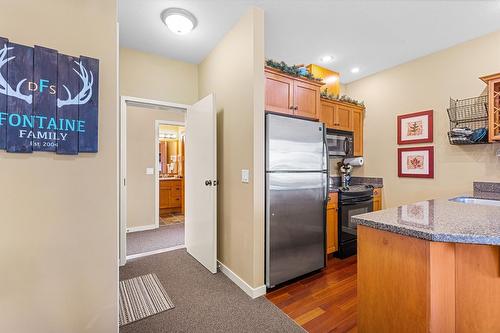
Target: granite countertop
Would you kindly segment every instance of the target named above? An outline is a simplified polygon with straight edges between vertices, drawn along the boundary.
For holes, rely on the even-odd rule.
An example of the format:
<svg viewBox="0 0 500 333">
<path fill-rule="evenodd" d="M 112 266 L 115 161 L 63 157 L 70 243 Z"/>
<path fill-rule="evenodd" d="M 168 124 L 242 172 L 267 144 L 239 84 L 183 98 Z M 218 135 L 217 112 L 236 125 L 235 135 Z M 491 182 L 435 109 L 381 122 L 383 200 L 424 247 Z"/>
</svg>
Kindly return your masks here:
<svg viewBox="0 0 500 333">
<path fill-rule="evenodd" d="M 162 177 L 164 178 L 159 178 L 160 181 L 165 181 L 178 180 L 182 180 L 182 178 L 176 177 Z"/>
<path fill-rule="evenodd" d="M 458 243 L 500 245 L 500 207 L 475 204 L 466 204 L 458 202 L 453 202 L 445 198 L 424 201 L 398 207 L 360 215 L 351 218 L 358 224 L 373 228 L 431 241 Z M 495 199 L 500 200 L 500 182 L 498 186 L 482 187 L 480 183 L 474 183 L 474 194 L 465 196 L 484 199 Z"/>
</svg>

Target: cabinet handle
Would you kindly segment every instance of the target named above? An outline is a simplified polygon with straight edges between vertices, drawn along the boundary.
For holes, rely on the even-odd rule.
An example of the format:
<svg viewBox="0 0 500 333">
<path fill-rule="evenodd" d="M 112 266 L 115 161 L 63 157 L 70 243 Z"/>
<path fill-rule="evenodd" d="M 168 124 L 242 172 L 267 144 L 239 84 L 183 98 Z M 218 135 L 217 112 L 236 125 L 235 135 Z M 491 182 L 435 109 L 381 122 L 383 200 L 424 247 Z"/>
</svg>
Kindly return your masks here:
<svg viewBox="0 0 500 333">
<path fill-rule="evenodd" d="M 294 106 L 289 106 L 289 109 L 293 110 L 294 108 Z"/>
<path fill-rule="evenodd" d="M 295 105 L 294 110 L 298 110 L 298 106 L 296 106 Z"/>
</svg>

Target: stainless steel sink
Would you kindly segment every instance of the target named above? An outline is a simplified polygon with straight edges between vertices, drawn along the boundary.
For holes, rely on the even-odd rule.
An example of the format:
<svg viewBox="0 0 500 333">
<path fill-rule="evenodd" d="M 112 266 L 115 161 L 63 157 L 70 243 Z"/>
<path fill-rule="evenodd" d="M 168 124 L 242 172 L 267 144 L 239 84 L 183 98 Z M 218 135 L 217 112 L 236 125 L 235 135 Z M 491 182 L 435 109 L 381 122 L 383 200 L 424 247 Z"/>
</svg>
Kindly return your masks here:
<svg viewBox="0 0 500 333">
<path fill-rule="evenodd" d="M 492 206 L 496 206 L 500 207 L 500 200 L 479 199 L 478 198 L 468 197 L 455 197 L 448 200 L 450 201 L 467 204 L 486 205 Z"/>
</svg>

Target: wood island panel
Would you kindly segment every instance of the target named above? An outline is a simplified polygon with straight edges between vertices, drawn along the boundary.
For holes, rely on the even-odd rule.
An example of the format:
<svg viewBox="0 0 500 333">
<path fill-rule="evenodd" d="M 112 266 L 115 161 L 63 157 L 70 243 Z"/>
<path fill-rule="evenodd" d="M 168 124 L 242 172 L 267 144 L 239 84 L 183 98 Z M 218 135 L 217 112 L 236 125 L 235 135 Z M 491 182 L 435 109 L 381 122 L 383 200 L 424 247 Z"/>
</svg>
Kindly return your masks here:
<svg viewBox="0 0 500 333">
<path fill-rule="evenodd" d="M 360 225 L 358 229 L 358 328 L 360 332 L 455 332 L 459 333 L 500 332 L 500 247 L 493 245 L 478 245 L 429 241 L 371 228 Z"/>
<path fill-rule="evenodd" d="M 358 226 L 358 332 L 427 332 L 427 285 L 428 269 L 427 254 L 428 248 L 425 243 L 403 236 L 377 230 L 362 226 Z"/>
<path fill-rule="evenodd" d="M 457 332 L 479 333 L 480 332 L 500 332 L 500 246 L 492 246 L 465 244 L 456 244 L 457 296 L 457 305 L 456 309 L 457 317 Z"/>
</svg>

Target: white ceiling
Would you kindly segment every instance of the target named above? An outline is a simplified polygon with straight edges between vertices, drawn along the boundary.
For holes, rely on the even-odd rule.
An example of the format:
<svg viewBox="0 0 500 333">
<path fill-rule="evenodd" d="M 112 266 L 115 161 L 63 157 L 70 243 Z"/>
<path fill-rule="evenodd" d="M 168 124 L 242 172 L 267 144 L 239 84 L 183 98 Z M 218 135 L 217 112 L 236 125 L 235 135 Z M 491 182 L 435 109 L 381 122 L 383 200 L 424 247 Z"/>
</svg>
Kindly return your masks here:
<svg viewBox="0 0 500 333">
<path fill-rule="evenodd" d="M 322 65 L 319 60 L 323 55 L 335 56 L 335 61 L 324 66 L 341 73 L 341 81 L 346 83 L 451 46 L 500 29 L 500 1 L 484 1 L 396 0 L 388 1 L 368 0 L 364 1 L 286 0 L 185 0 L 181 1 L 159 0 L 119 0 L 120 45 L 192 63 L 199 63 L 245 12 L 249 6 L 255 5 L 265 10 L 266 57 L 284 61 L 290 64 L 315 63 Z M 182 36 L 171 33 L 160 20 L 160 12 L 167 7 L 181 7 L 193 13 L 198 18 L 198 25 L 192 33 Z M 360 68 L 359 74 L 351 74 L 350 69 L 356 66 Z"/>
</svg>

